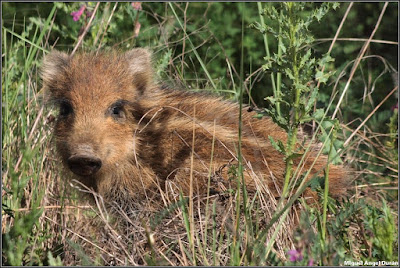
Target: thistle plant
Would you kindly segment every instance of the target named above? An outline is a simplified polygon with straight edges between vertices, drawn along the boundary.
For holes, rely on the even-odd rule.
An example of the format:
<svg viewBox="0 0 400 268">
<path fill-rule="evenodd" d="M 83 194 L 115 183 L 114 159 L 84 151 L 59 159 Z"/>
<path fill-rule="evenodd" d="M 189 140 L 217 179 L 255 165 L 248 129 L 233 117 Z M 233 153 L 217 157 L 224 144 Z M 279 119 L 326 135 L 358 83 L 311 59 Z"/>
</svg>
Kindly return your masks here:
<svg viewBox="0 0 400 268">
<path fill-rule="evenodd" d="M 274 95 L 266 98 L 271 106 L 264 111 L 271 116 L 274 121 L 288 132 L 288 137 L 286 143 L 269 137 L 272 145 L 284 155 L 286 164 L 285 179 L 282 197 L 286 197 L 293 168 L 293 159 L 301 155 L 296 145 L 298 141 L 298 130 L 300 125 L 309 122 L 314 119 L 323 119 L 323 110 L 314 110 L 314 104 L 317 98 L 319 88 L 315 84 L 325 83 L 333 72 L 323 72 L 324 66 L 334 60 L 328 53 L 319 58 L 314 57 L 310 46 L 314 40 L 309 28 L 310 24 L 321 19 L 331 8 L 335 9 L 340 5 L 336 3 L 322 3 L 311 11 L 308 17 L 304 16 L 305 9 L 314 3 L 290 2 L 282 2 L 276 7 L 271 5 L 259 11 L 273 24 L 268 25 L 263 22 L 251 25 L 259 30 L 262 34 L 272 36 L 278 40 L 278 46 L 277 53 L 267 53 L 263 67 L 264 71 L 278 74 L 276 83 L 272 74 Z M 269 51 L 267 43 L 265 50 Z"/>
</svg>

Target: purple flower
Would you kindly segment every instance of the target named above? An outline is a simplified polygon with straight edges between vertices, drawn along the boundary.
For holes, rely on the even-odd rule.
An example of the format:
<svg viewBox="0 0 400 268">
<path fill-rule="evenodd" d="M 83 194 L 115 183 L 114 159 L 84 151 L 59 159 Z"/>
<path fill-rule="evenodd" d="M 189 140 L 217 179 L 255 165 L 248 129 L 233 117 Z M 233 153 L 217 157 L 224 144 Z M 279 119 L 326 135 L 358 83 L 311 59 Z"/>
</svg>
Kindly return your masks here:
<svg viewBox="0 0 400 268">
<path fill-rule="evenodd" d="M 313 266 L 313 260 L 314 259 L 310 258 L 308 264 L 306 265 L 310 266 Z"/>
<path fill-rule="evenodd" d="M 83 4 L 78 11 L 75 11 L 70 14 L 72 17 L 73 15 L 73 20 L 76 21 L 78 21 L 86 8 L 85 4 L 84 6 Z"/>
<path fill-rule="evenodd" d="M 142 10 L 141 2 L 132 2 L 131 4 L 134 9 L 137 10 Z"/>
<path fill-rule="evenodd" d="M 289 260 L 293 262 L 297 261 L 301 261 L 303 258 L 303 256 L 301 252 L 295 249 L 287 251 L 289 252 L 288 253 L 289 257 L 290 255 Z"/>
</svg>

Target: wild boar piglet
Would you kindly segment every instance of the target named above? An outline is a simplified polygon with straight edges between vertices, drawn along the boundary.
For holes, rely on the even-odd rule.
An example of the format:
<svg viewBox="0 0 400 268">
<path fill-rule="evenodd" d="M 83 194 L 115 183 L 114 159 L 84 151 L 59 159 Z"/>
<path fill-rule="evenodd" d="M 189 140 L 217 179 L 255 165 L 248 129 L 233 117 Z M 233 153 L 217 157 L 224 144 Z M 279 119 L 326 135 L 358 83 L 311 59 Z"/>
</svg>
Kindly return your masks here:
<svg viewBox="0 0 400 268">
<path fill-rule="evenodd" d="M 139 48 L 127 52 L 113 51 L 95 53 L 83 52 L 73 56 L 57 51 L 53 51 L 45 57 L 42 73 L 44 87 L 50 98 L 59 106 L 59 113 L 55 125 L 56 148 L 70 177 L 77 179 L 109 200 L 123 200 L 128 202 L 141 197 L 148 191 L 156 189 L 156 184 L 164 188 L 167 181 L 188 195 L 191 175 L 195 194 L 206 194 L 208 180 L 211 175 L 211 192 L 221 192 L 219 185 L 229 182 L 229 169 L 237 164 L 239 105 L 208 94 L 182 91 L 162 87 L 153 80 L 153 71 L 151 65 L 151 54 L 147 49 Z M 268 117 L 260 119 L 254 117 L 255 113 L 244 108 L 242 118 L 242 151 L 244 167 L 244 177 L 248 191 L 256 190 L 255 176 L 277 196 L 283 184 L 285 169 L 284 156 L 273 148 L 268 137 L 286 142 L 287 134 Z M 349 171 L 343 166 L 330 165 L 329 188 L 332 196 L 341 196 L 349 186 Z M 301 166 L 301 173 L 311 169 L 310 177 L 319 171 L 321 177 L 328 158 L 321 154 L 315 162 L 319 146 L 311 144 L 311 149 L 307 153 Z M 293 160 L 295 165 L 299 164 L 301 157 Z M 304 138 L 299 135 L 299 142 Z"/>
</svg>

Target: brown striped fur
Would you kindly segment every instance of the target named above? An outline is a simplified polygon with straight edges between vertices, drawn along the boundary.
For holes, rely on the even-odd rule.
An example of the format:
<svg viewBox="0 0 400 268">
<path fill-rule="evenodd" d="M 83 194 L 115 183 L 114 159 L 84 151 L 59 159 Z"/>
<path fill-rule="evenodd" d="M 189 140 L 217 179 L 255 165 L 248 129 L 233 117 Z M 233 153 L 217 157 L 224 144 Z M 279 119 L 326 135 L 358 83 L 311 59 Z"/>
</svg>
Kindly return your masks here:
<svg viewBox="0 0 400 268">
<path fill-rule="evenodd" d="M 153 81 L 150 54 L 147 49 L 135 49 L 125 53 L 120 52 L 82 53 L 72 56 L 53 50 L 45 59 L 42 74 L 44 86 L 53 100 L 61 104 L 63 110 L 57 120 L 55 130 L 57 149 L 66 167 L 71 156 L 82 154 L 97 159 L 101 162 L 101 168 L 96 172 L 85 175 L 73 175 L 85 184 L 111 200 L 128 200 L 138 198 L 158 183 L 163 186 L 166 179 L 174 183 L 188 193 L 190 173 L 193 172 L 195 190 L 205 194 L 212 156 L 211 175 L 226 181 L 228 177 L 228 164 L 236 164 L 238 140 L 238 105 L 213 96 L 167 89 L 163 89 Z M 253 113 L 243 109 L 243 121 L 242 151 L 244 158 L 245 168 L 244 175 L 248 190 L 254 190 L 256 186 L 251 174 L 253 171 L 273 192 L 278 193 L 276 187 L 282 187 L 285 167 L 283 156 L 274 149 L 267 136 L 271 136 L 276 140 L 286 141 L 287 134 L 269 118 L 255 119 Z M 330 166 L 330 195 L 337 196 L 343 194 L 348 184 L 348 171 L 342 166 Z M 302 172 L 309 169 L 315 159 L 318 147 L 312 144 L 313 149 L 308 153 Z M 312 170 L 323 175 L 323 169 L 327 160 L 326 156 L 320 156 Z M 192 146 L 194 146 L 193 169 L 191 165 Z M 196 138 L 192 145 L 193 130 Z M 213 138 L 216 142 L 212 152 Z"/>
</svg>

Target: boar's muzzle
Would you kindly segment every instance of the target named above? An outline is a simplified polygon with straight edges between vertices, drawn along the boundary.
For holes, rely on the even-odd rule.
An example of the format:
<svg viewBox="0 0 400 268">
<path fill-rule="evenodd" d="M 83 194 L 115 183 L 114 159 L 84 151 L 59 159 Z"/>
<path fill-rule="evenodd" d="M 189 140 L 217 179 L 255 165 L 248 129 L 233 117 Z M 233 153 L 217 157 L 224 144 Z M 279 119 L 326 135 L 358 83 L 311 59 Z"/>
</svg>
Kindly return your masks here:
<svg viewBox="0 0 400 268">
<path fill-rule="evenodd" d="M 102 164 L 101 159 L 96 156 L 90 146 L 84 145 L 83 146 L 79 146 L 78 150 L 68 158 L 67 163 L 70 170 L 76 174 L 80 176 L 89 176 L 93 175 L 101 168 Z"/>
</svg>

